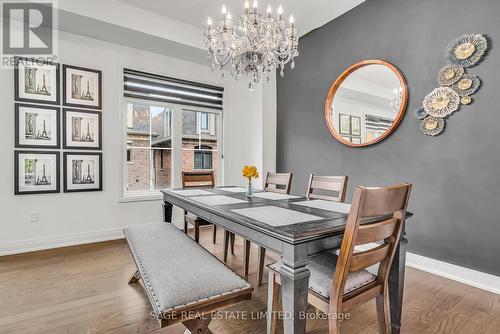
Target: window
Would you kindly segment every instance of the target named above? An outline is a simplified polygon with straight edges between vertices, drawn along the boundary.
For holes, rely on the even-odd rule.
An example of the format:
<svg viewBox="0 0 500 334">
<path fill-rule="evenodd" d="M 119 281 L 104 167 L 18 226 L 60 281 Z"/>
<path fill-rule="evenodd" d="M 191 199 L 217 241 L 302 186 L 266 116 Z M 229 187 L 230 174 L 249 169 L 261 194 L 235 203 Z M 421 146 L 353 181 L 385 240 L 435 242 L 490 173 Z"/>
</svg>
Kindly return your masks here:
<svg viewBox="0 0 500 334">
<path fill-rule="evenodd" d="M 182 171 L 207 170 L 217 170 L 217 161 L 219 149 L 219 134 L 218 125 L 220 115 L 216 113 L 206 112 L 201 112 L 193 110 L 183 110 L 182 115 Z M 203 118 L 206 120 L 206 130 L 202 129 Z"/>
<path fill-rule="evenodd" d="M 124 161 L 124 197 L 134 196 L 149 192 L 155 192 L 159 189 L 180 186 L 181 171 L 214 170 L 216 178 L 221 157 L 219 154 L 221 133 L 220 129 L 223 89 L 219 87 L 192 82 L 148 73 L 124 69 L 125 123 L 126 140 L 124 144 L 126 152 L 126 164 Z"/>
<path fill-rule="evenodd" d="M 211 149 L 213 149 L 209 146 L 204 145 L 200 146 L 195 146 L 194 159 L 194 169 L 212 169 L 212 160 L 213 158 Z"/>
<path fill-rule="evenodd" d="M 129 102 L 127 105 L 127 113 L 131 112 L 132 116 L 130 121 L 127 116 L 127 176 L 126 191 L 146 191 L 171 187 L 171 170 L 170 165 L 172 148 L 171 144 L 170 127 L 171 109 L 161 106 L 140 102 Z"/>
<path fill-rule="evenodd" d="M 208 122 L 208 113 L 202 112 L 200 112 L 199 115 L 200 120 L 199 121 L 200 125 L 200 129 L 203 130 L 208 130 L 209 127 Z"/>
</svg>

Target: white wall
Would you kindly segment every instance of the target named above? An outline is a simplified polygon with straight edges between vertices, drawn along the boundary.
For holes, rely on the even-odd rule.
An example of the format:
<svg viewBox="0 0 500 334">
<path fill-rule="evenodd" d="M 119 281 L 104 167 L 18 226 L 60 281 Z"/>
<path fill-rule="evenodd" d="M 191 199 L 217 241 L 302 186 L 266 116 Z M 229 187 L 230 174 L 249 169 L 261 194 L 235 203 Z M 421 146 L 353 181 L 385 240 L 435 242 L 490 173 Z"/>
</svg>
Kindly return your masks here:
<svg viewBox="0 0 500 334">
<path fill-rule="evenodd" d="M 261 170 L 263 166 L 262 134 L 263 114 L 263 94 L 261 86 L 253 92 L 248 91 L 246 82 L 242 81 L 237 85 L 228 74 L 223 80 L 218 72 L 212 72 L 208 67 L 84 37 L 60 32 L 59 37 L 59 62 L 103 70 L 103 144 L 104 188 L 103 192 L 14 196 L 14 163 L 13 159 L 14 145 L 14 94 L 12 70 L 0 70 L 0 110 L 0 134 L 1 142 L 0 151 L 3 161 L 0 165 L 0 198 L 2 217 L 0 221 L 0 255 L 30 250 L 120 237 L 122 227 L 161 219 L 161 204 L 160 200 L 128 203 L 120 203 L 123 153 L 120 117 L 122 111 L 122 70 L 124 66 L 132 68 L 211 84 L 222 85 L 225 89 L 224 116 L 224 178 L 226 184 L 244 184 L 240 172 L 242 164 L 256 164 Z M 39 211 L 39 222 L 29 223 L 29 211 Z M 265 111 L 276 113 L 275 109 Z"/>
</svg>

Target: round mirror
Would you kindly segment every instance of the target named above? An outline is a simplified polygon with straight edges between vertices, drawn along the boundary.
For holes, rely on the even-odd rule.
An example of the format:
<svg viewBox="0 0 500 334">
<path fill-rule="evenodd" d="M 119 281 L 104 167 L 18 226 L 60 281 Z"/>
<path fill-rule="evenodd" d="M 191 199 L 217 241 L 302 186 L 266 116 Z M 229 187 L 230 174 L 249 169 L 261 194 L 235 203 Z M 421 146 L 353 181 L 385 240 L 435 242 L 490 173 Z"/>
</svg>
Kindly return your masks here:
<svg viewBox="0 0 500 334">
<path fill-rule="evenodd" d="M 380 60 L 367 60 L 352 65 L 340 75 L 331 87 L 328 93 L 325 108 L 325 118 L 329 129 L 333 136 L 345 145 L 358 147 L 371 145 L 379 142 L 391 134 L 398 126 L 406 110 L 408 93 L 405 79 L 399 70 L 390 63 Z"/>
</svg>

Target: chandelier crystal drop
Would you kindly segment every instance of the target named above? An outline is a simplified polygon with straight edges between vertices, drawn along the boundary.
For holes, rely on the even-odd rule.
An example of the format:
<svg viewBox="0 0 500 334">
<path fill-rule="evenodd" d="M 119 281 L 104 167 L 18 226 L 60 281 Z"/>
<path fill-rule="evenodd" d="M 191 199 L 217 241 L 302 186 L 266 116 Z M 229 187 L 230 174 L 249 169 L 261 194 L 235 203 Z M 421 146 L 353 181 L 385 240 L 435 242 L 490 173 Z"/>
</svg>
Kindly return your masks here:
<svg viewBox="0 0 500 334">
<path fill-rule="evenodd" d="M 249 2 L 245 2 L 244 12 L 235 23 L 231 14 L 223 4 L 222 9 L 222 17 L 214 26 L 211 17 L 207 18 L 208 28 L 205 33 L 205 41 L 212 70 L 219 69 L 219 70 L 230 69 L 231 74 L 237 81 L 239 77 L 248 77 L 250 90 L 264 77 L 269 81 L 271 72 L 279 68 L 281 76 L 284 76 L 284 69 L 286 64 L 291 62 L 291 69 L 295 66 L 294 59 L 298 54 L 298 38 L 293 15 L 291 14 L 287 23 L 284 18 L 282 6 L 279 7 L 275 16 L 273 16 L 272 9 L 269 4 L 265 15 L 258 12 L 258 2 L 254 0 L 251 8 Z"/>
</svg>

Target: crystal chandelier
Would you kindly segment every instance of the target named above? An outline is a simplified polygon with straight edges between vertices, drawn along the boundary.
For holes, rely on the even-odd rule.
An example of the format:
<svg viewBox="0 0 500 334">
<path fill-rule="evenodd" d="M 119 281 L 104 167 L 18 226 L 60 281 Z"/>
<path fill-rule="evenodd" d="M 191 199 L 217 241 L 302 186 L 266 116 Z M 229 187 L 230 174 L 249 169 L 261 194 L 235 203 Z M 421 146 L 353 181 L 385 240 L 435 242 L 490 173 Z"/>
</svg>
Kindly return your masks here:
<svg viewBox="0 0 500 334">
<path fill-rule="evenodd" d="M 237 80 L 240 76 L 249 78 L 249 88 L 252 89 L 264 75 L 269 82 L 271 72 L 279 67 L 281 76 L 284 76 L 284 66 L 291 61 L 291 69 L 295 66 L 294 59 L 298 54 L 298 38 L 292 14 L 287 23 L 283 17 L 283 8 L 279 6 L 276 17 L 272 16 L 272 8 L 268 5 L 266 16 L 258 12 L 258 1 L 254 0 L 252 8 L 245 1 L 245 10 L 237 22 L 233 22 L 231 14 L 223 4 L 222 9 L 222 17 L 213 27 L 211 17 L 208 18 L 208 28 L 205 33 L 205 41 L 212 70 L 218 69 L 222 70 L 230 67 L 231 75 Z"/>
</svg>

